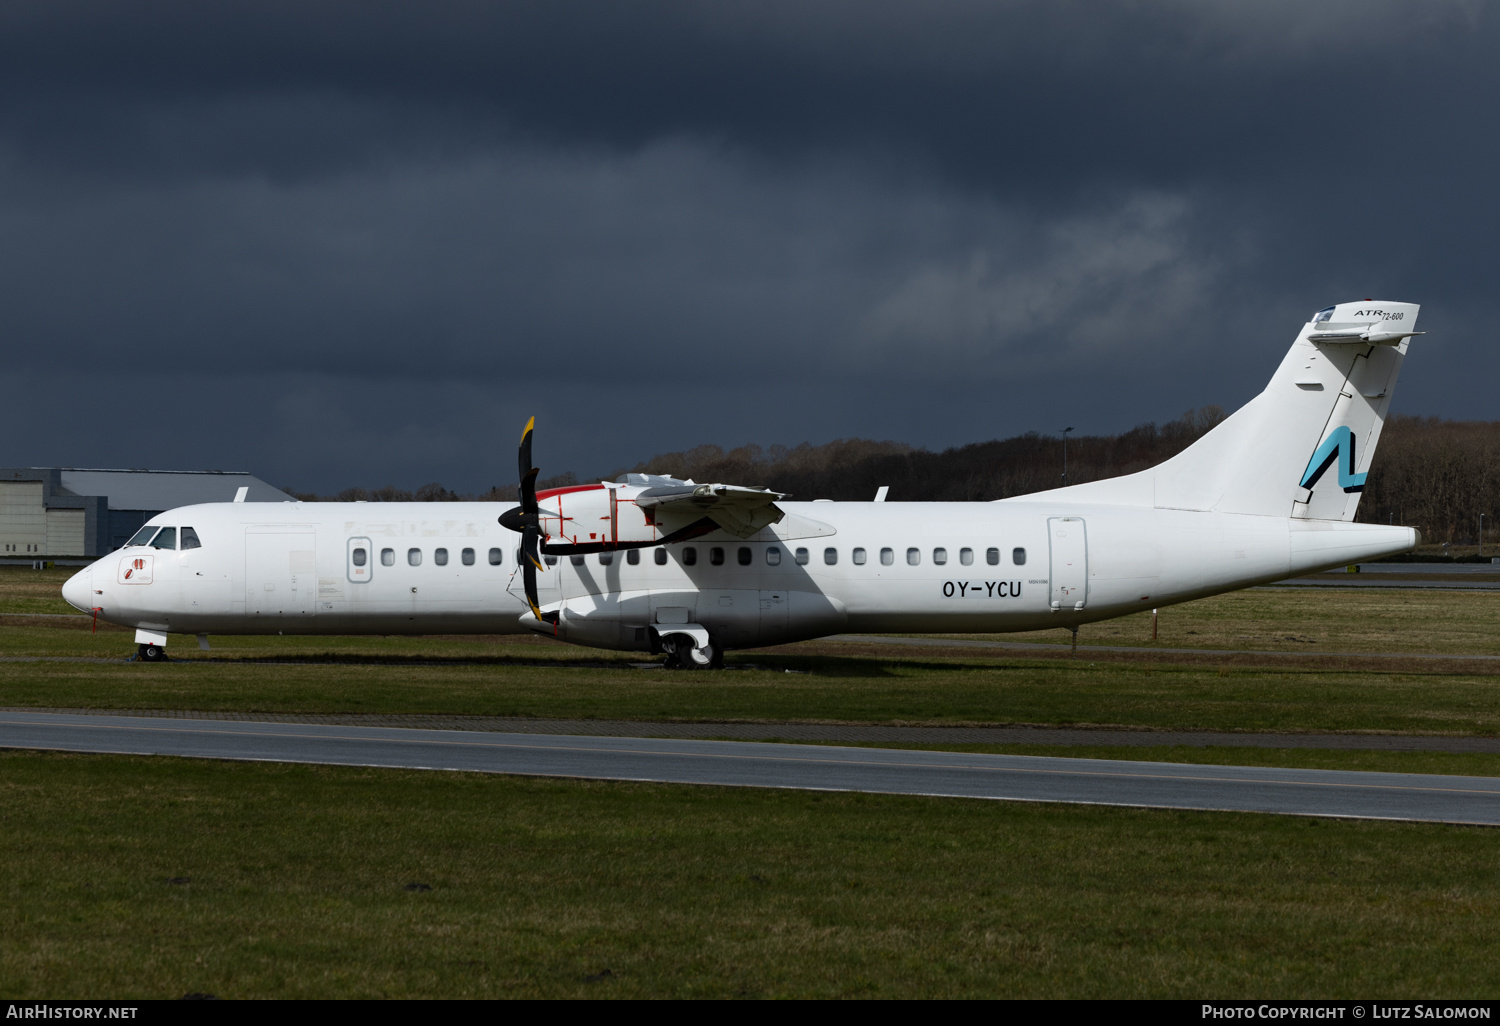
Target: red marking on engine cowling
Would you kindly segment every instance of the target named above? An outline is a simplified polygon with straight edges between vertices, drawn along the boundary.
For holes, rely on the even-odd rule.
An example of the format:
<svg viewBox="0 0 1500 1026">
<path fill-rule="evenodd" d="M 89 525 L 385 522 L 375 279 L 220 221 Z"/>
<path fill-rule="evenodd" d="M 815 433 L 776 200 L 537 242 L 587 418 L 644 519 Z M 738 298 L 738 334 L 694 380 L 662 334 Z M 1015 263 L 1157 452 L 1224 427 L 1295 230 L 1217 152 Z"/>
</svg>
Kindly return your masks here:
<svg viewBox="0 0 1500 1026">
<path fill-rule="evenodd" d="M 544 490 L 536 493 L 537 501 L 552 497 L 576 492 L 603 489 L 605 485 L 599 484 L 579 485 Z"/>
</svg>

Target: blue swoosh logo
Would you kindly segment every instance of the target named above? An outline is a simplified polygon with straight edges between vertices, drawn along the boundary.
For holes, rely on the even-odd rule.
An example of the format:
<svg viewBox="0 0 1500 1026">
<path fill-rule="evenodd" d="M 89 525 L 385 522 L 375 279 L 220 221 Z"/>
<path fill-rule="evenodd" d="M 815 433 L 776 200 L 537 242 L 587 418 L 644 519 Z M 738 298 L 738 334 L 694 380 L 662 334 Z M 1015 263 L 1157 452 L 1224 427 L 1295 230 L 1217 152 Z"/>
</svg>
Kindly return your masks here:
<svg viewBox="0 0 1500 1026">
<path fill-rule="evenodd" d="M 1338 468 L 1338 484 L 1346 492 L 1361 492 L 1365 485 L 1367 473 L 1354 473 L 1355 457 L 1355 442 L 1350 427 L 1340 426 L 1330 433 L 1313 455 L 1301 480 L 1301 487 L 1311 488 L 1336 461 Z"/>
</svg>

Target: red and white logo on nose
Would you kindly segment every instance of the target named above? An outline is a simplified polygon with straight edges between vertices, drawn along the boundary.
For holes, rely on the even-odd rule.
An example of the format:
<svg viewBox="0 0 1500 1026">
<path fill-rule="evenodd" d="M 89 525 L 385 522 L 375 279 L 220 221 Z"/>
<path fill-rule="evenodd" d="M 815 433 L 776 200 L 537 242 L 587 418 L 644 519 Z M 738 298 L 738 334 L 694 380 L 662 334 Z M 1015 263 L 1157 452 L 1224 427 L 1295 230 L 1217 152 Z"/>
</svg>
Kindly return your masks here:
<svg viewBox="0 0 1500 1026">
<path fill-rule="evenodd" d="M 121 559 L 118 580 L 120 584 L 142 585 L 152 583 L 154 555 Z"/>
</svg>

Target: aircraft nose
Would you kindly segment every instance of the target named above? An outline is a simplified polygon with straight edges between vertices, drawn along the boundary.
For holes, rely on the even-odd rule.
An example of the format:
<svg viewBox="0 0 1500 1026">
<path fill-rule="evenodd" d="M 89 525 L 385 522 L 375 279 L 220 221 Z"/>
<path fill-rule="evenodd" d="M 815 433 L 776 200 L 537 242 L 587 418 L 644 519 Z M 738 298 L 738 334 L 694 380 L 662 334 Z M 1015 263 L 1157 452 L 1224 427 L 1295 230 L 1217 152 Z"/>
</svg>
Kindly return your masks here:
<svg viewBox="0 0 1500 1026">
<path fill-rule="evenodd" d="M 92 583 L 91 578 L 92 568 L 87 568 L 72 576 L 62 587 L 62 597 L 71 605 L 83 612 L 90 612 L 93 606 L 92 597 Z"/>
</svg>

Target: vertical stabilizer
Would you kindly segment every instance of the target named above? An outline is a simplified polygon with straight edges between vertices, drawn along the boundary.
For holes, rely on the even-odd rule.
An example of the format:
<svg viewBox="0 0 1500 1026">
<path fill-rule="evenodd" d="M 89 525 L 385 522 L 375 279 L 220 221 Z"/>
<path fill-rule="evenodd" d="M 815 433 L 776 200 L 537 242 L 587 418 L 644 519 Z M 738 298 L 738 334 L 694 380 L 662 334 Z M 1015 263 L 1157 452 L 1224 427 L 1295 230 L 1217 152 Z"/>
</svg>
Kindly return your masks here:
<svg viewBox="0 0 1500 1026">
<path fill-rule="evenodd" d="M 1303 328 L 1265 390 L 1183 452 L 1152 469 L 1137 474 L 1044 492 L 1027 500 L 1040 498 L 1341 521 L 1353 520 L 1411 335 L 1416 335 L 1417 304 L 1367 301 L 1341 304 L 1319 311 Z"/>
</svg>

